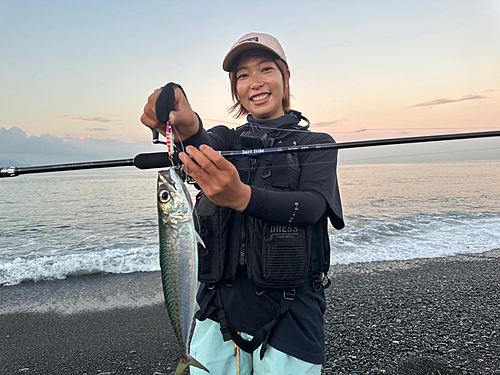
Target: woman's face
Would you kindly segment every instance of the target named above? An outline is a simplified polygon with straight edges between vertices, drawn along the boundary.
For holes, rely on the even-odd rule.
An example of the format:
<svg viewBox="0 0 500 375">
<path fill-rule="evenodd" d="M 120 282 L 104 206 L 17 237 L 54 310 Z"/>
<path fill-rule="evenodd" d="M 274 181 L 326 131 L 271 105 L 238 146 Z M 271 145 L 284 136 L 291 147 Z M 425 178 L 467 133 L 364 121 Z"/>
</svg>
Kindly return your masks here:
<svg viewBox="0 0 500 375">
<path fill-rule="evenodd" d="M 240 56 L 236 71 L 236 89 L 240 102 L 250 113 L 256 119 L 265 120 L 274 119 L 284 115 L 284 110 L 282 101 L 284 96 L 284 81 L 280 70 L 275 62 L 269 54 L 262 50 L 256 49 L 243 52 Z"/>
</svg>

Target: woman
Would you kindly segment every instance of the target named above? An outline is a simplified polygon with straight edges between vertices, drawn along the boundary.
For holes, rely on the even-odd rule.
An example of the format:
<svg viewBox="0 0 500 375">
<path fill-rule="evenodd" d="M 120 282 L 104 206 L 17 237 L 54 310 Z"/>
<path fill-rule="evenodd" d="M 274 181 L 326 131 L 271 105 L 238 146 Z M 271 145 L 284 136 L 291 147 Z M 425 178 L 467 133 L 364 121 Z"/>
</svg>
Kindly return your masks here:
<svg viewBox="0 0 500 375">
<path fill-rule="evenodd" d="M 201 190 L 197 198 L 198 230 L 206 245 L 199 252 L 201 286 L 197 298 L 201 307 L 191 343 L 191 354 L 214 374 L 320 374 L 324 356 L 324 326 L 323 317 L 326 307 L 324 288 L 328 285 L 329 247 L 327 219 L 338 229 L 344 227 L 336 174 L 337 150 L 331 150 L 262 156 L 255 155 L 227 160 L 216 151 L 335 142 L 328 134 L 308 132 L 308 120 L 298 112 L 290 109 L 290 72 L 285 54 L 279 42 L 268 34 L 250 33 L 239 39 L 224 58 L 223 69 L 229 73 L 235 117 L 247 115 L 247 123 L 235 130 L 219 125 L 205 132 L 199 117 L 192 110 L 182 90 L 176 88 L 176 100 L 169 120 L 186 149 L 179 156 L 185 170 L 195 179 Z M 155 104 L 161 90 L 156 90 L 148 99 L 141 120 L 144 124 L 165 134 L 165 125 L 157 122 Z M 191 367 L 191 374 L 200 374 L 199 370 Z M 307 126 L 300 126 L 302 120 L 307 122 Z"/>
</svg>

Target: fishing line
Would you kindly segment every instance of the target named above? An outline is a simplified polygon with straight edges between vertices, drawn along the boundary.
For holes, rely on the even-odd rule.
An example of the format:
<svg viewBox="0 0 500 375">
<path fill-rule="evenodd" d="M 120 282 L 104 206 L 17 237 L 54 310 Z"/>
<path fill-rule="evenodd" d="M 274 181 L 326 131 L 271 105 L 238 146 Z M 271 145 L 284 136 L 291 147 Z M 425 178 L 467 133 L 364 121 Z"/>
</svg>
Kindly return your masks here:
<svg viewBox="0 0 500 375">
<path fill-rule="evenodd" d="M 390 156 L 383 156 L 367 158 L 355 159 L 349 159 L 346 163 L 356 162 L 361 161 L 367 161 L 383 159 L 390 159 L 410 157 L 417 156 L 422 156 L 444 154 L 451 154 L 469 152 L 474 152 L 492 150 L 499 150 L 500 147 L 494 147 L 492 148 L 475 149 L 451 151 L 435 152 L 412 154 L 406 154 Z M 336 160 L 330 161 L 321 161 L 312 163 L 295 163 L 266 166 L 268 169 L 279 168 L 286 166 L 309 166 L 327 164 L 331 164 L 338 163 L 340 166 L 341 159 L 337 158 Z M 251 170 L 251 167 L 241 167 L 236 170 L 242 171 Z M 429 163 L 429 161 L 425 161 L 422 163 Z"/>
<path fill-rule="evenodd" d="M 492 148 L 475 149 L 463 150 L 449 151 L 435 152 L 412 154 L 399 155 L 389 156 L 382 156 L 370 158 L 352 159 L 348 160 L 349 163 L 353 161 L 362 161 L 382 159 L 399 158 L 418 156 L 436 155 L 441 154 L 452 154 L 468 152 L 474 152 L 490 150 L 499 150 L 500 147 L 496 147 Z M 426 161 L 425 163 L 429 163 L 434 161 Z M 458 160 L 458 162 L 463 162 L 463 160 Z"/>
<path fill-rule="evenodd" d="M 397 127 L 399 128 L 367 128 L 362 130 L 365 131 L 370 131 L 374 130 L 379 131 L 388 131 L 409 130 L 431 130 L 435 129 L 444 130 L 469 130 L 473 129 L 475 132 L 477 129 L 469 127 L 455 127 L 451 128 L 447 127 L 434 127 L 430 128 L 424 127 L 402 128 Z M 479 129 L 499 129 L 496 127 L 490 127 L 484 126 L 486 127 L 479 127 Z"/>
<path fill-rule="evenodd" d="M 195 204 L 193 204 L 190 193 L 188 196 L 192 207 L 192 216 L 195 218 L 198 228 L 201 228 L 200 218 L 195 207 Z M 187 172 L 182 169 L 181 165 L 176 166 L 183 170 L 184 174 L 183 172 L 184 177 L 183 182 L 194 185 L 196 182 Z M 181 151 L 185 153 L 185 149 L 184 144 L 178 132 L 174 126 L 171 127 L 173 131 L 179 139 L 179 143 L 181 147 Z M 174 164 L 171 167 L 175 168 Z M 204 243 L 202 247 L 205 247 Z M 177 148 L 177 146 L 174 147 Z"/>
<path fill-rule="evenodd" d="M 178 137 L 180 141 L 179 142 L 181 146 L 181 152 L 184 152 L 185 154 L 185 148 L 180 136 L 176 129 L 176 127 L 172 127 L 173 131 L 175 132 Z M 175 147 L 177 148 L 176 145 Z"/>
<path fill-rule="evenodd" d="M 356 130 L 344 131 L 334 131 L 322 132 L 330 135 L 335 134 L 341 134 L 358 133 L 368 131 L 390 131 L 411 130 L 425 130 L 430 131 L 435 129 L 438 130 L 462 130 L 477 131 L 477 129 L 469 127 L 434 127 L 430 128 L 424 127 L 400 127 L 396 128 L 365 128 Z M 213 119 L 206 118 L 205 121 L 210 121 L 215 122 L 219 125 L 223 126 L 229 124 L 239 126 L 244 126 L 245 124 L 231 122 Z M 325 125 L 311 124 L 311 127 L 319 128 L 326 127 L 332 125 Z M 276 130 L 276 128 L 263 126 L 258 127 L 265 130 Z M 483 127 L 479 127 L 479 129 L 498 129 L 498 127 L 484 126 Z M 306 131 L 298 129 L 294 131 L 301 132 L 308 132 L 306 129 Z M 285 130 L 292 130 L 290 129 L 282 129 Z"/>
<path fill-rule="evenodd" d="M 237 127 L 248 125 L 248 124 L 235 123 L 231 122 L 215 120 L 211 119 L 204 119 L 204 121 L 212 121 L 217 123 L 218 125 L 223 126 L 224 126 L 228 124 L 239 126 Z M 260 125 L 258 126 L 260 129 L 267 130 L 279 130 L 292 131 L 292 129 L 280 128 L 278 129 L 274 127 L 268 127 Z M 336 134 L 343 133 L 354 133 L 366 131 L 368 129 L 360 129 L 362 130 L 344 131 L 338 131 L 330 132 Z M 303 130 L 297 129 L 293 131 L 302 132 L 308 132 L 307 130 Z M 323 133 L 329 134 L 331 133 L 329 132 L 325 132 Z M 311 126 L 311 127 L 316 125 L 313 124 L 309 125 Z M 209 131 L 210 129 L 206 130 Z"/>
<path fill-rule="evenodd" d="M 204 118 L 205 121 L 210 121 L 218 123 L 219 125 L 223 125 L 228 124 L 235 125 L 239 126 L 243 124 L 239 123 L 236 123 L 225 121 L 213 119 Z"/>
</svg>

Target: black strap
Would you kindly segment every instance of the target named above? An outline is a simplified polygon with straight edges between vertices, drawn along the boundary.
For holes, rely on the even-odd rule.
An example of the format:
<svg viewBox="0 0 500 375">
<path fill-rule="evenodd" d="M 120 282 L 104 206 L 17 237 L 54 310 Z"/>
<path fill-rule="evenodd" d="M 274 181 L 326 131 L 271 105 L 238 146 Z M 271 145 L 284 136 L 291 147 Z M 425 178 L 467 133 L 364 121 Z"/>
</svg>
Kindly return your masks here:
<svg viewBox="0 0 500 375">
<path fill-rule="evenodd" d="M 272 155 L 272 166 L 280 166 L 280 168 L 273 168 L 271 176 L 272 176 L 272 186 L 282 188 L 289 188 L 289 181 L 288 172 L 286 167 L 286 158 L 287 156 L 285 152 L 280 154 Z"/>
<path fill-rule="evenodd" d="M 175 101 L 175 88 L 179 87 L 187 99 L 187 97 L 184 91 L 180 85 L 172 82 L 170 82 L 163 87 L 161 92 L 156 102 L 155 110 L 157 118 L 160 123 L 164 124 L 168 122 L 170 113 L 173 108 Z"/>
<path fill-rule="evenodd" d="M 295 289 L 290 291 L 284 291 L 284 292 L 274 319 L 258 331 L 254 337 L 253 337 L 252 341 L 256 340 L 254 351 L 261 343 L 262 345 L 260 352 L 260 359 L 262 360 L 264 356 L 267 349 L 267 344 L 272 328 L 278 323 L 280 319 L 289 309 L 292 303 L 295 298 Z"/>
<path fill-rule="evenodd" d="M 287 160 L 288 156 L 287 153 L 280 153 L 278 154 L 271 155 L 271 164 L 274 166 L 279 166 L 282 168 L 273 168 L 272 173 L 272 186 L 282 188 L 287 188 L 290 186 L 290 182 L 288 173 L 287 168 L 281 166 L 287 166 Z M 299 138 L 300 138 L 301 134 L 297 133 L 292 133 L 287 135 L 286 139 L 279 143 L 279 146 L 289 146 L 294 145 Z"/>
<path fill-rule="evenodd" d="M 199 320 L 204 320 L 210 316 L 217 308 L 212 302 L 211 304 L 211 302 L 214 297 L 216 293 L 216 288 L 212 285 L 208 286 L 208 291 L 203 298 L 199 303 L 200 309 L 196 312 L 195 317 Z"/>
<path fill-rule="evenodd" d="M 240 349 L 248 353 L 252 353 L 262 344 L 260 352 L 260 359 L 262 360 L 265 354 L 267 344 L 272 328 L 278 323 L 281 318 L 289 309 L 295 297 L 295 290 L 288 291 L 284 291 L 283 295 L 274 318 L 267 324 L 258 331 L 250 341 L 244 340 L 229 322 L 223 308 L 220 293 L 217 287 L 211 287 L 200 303 L 200 308 L 195 317 L 200 320 L 204 320 L 209 317 L 212 313 L 216 311 L 217 317 L 223 337 L 224 341 L 232 340 Z"/>
</svg>

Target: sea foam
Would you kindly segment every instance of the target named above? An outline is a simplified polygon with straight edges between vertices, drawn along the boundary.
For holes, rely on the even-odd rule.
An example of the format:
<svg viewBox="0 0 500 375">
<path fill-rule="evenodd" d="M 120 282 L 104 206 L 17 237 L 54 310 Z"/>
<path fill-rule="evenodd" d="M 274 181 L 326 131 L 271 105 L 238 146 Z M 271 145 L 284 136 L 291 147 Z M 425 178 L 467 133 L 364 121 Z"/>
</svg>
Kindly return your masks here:
<svg viewBox="0 0 500 375">
<path fill-rule="evenodd" d="M 159 270 L 158 251 L 158 246 L 152 245 L 141 247 L 134 247 L 126 249 L 111 249 L 99 251 L 61 255 L 52 255 L 24 258 L 18 257 L 9 261 L 0 261 L 0 285 L 14 285 L 26 281 L 35 281 L 55 279 L 63 279 L 69 276 L 75 276 L 88 274 L 107 273 L 127 273 Z"/>
<path fill-rule="evenodd" d="M 367 221 L 357 220 L 356 225 L 348 226 L 340 231 L 330 230 L 331 256 L 331 264 L 343 264 L 363 262 L 416 259 L 417 258 L 435 258 L 467 253 L 477 253 L 500 248 L 500 215 L 496 213 L 455 213 L 451 212 L 437 215 L 419 214 L 411 215 L 393 220 L 371 220 Z"/>
</svg>

